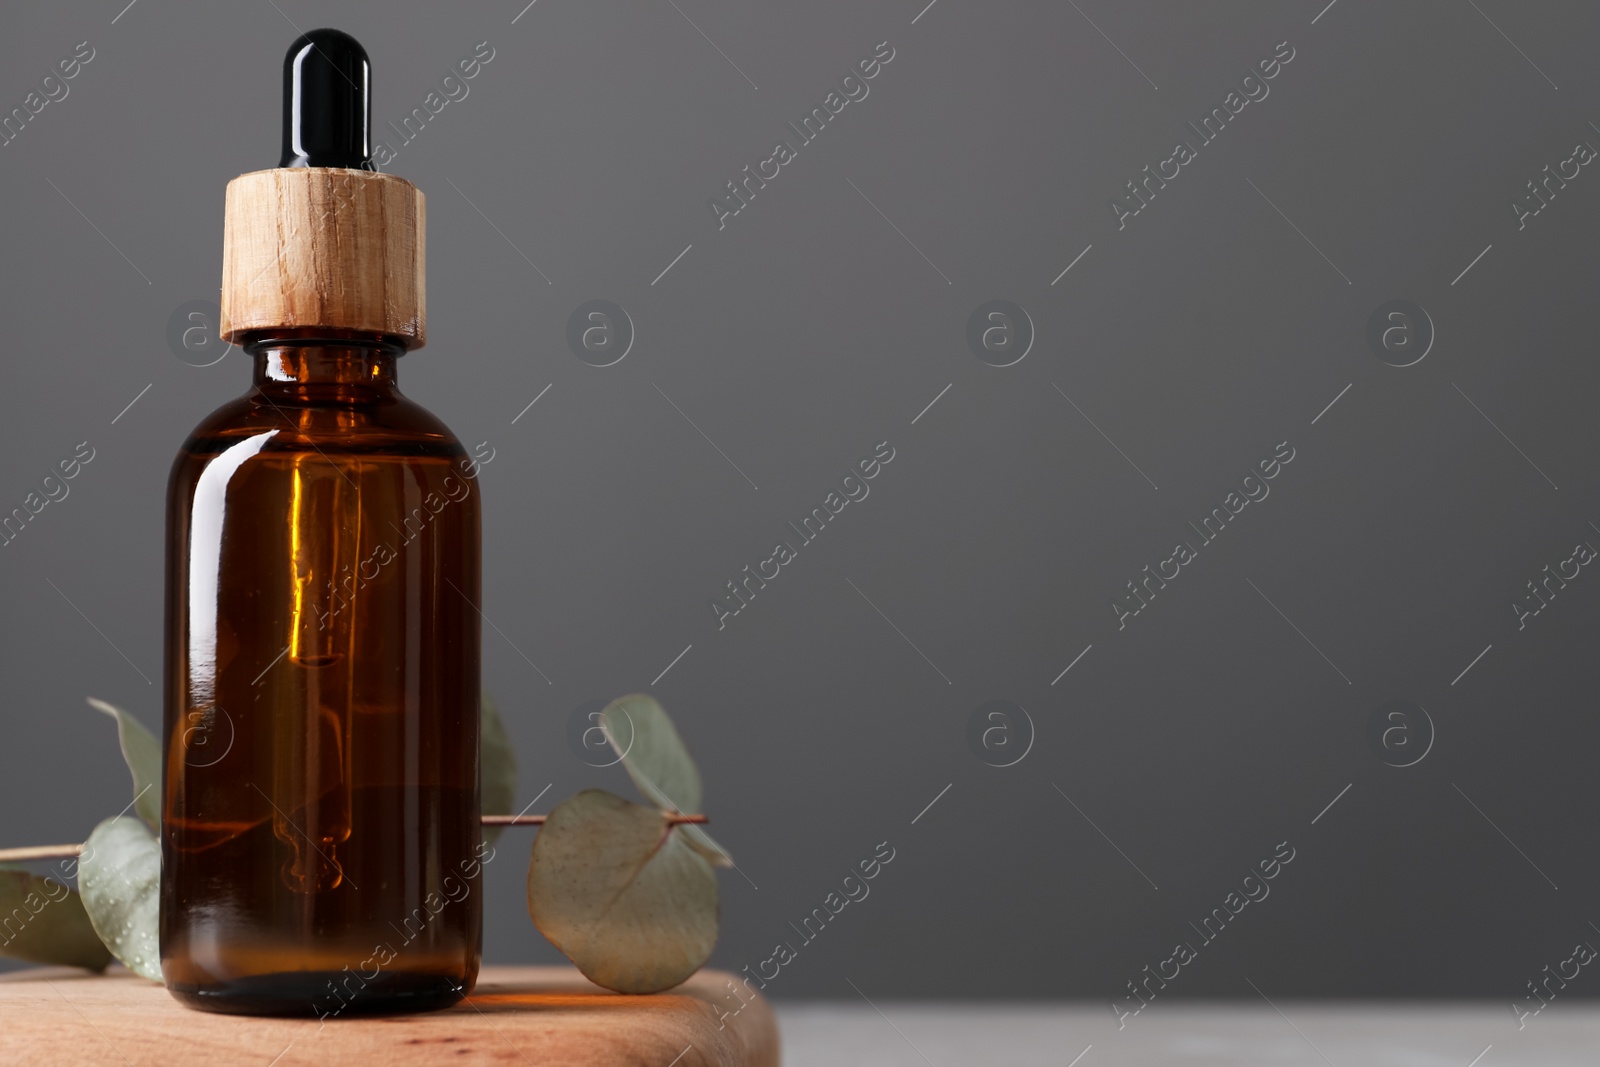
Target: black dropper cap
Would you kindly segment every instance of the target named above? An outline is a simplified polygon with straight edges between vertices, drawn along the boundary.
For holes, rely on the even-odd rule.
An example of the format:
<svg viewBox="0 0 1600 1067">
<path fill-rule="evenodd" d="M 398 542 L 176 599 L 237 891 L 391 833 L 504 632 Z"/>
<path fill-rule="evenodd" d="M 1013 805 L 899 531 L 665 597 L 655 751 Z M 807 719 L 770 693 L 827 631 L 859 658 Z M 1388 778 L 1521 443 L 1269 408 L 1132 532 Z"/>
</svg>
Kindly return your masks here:
<svg viewBox="0 0 1600 1067">
<path fill-rule="evenodd" d="M 295 40 L 284 57 L 282 154 L 278 166 L 372 169 L 368 135 L 370 120 L 370 63 L 364 47 L 350 35 L 336 29 L 324 28 L 308 32 Z"/>
</svg>

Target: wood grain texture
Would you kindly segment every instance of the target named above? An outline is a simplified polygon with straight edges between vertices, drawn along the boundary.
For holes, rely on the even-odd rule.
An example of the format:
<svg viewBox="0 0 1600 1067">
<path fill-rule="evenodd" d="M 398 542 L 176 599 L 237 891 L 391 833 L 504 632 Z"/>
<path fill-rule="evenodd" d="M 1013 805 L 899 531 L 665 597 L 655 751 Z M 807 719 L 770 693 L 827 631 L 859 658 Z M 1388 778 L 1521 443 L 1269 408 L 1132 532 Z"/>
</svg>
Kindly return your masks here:
<svg viewBox="0 0 1600 1067">
<path fill-rule="evenodd" d="M 368 171 L 334 168 L 278 168 L 240 175 L 227 185 L 221 313 L 223 338 L 238 342 L 246 332 L 299 327 L 329 327 L 382 333 L 401 339 L 412 349 L 425 344 L 425 198 L 418 188 L 401 178 Z"/>
<path fill-rule="evenodd" d="M 317 1021 L 233 1016 L 196 1012 L 179 1005 L 163 988 L 116 969 L 104 977 L 62 968 L 37 969 L 0 976 L 0 1061 L 39 1067 L 79 1065 L 190 1067 L 244 1064 L 278 1067 L 373 1063 L 403 1067 L 425 1064 L 556 1064 L 585 1067 L 775 1067 L 779 1062 L 778 1036 L 772 1013 L 765 1000 L 755 999 L 722 1023 L 720 1015 L 738 1004 L 726 987 L 732 975 L 704 970 L 669 993 L 626 997 L 597 988 L 569 967 L 487 967 L 468 1001 L 440 1013 Z"/>
</svg>

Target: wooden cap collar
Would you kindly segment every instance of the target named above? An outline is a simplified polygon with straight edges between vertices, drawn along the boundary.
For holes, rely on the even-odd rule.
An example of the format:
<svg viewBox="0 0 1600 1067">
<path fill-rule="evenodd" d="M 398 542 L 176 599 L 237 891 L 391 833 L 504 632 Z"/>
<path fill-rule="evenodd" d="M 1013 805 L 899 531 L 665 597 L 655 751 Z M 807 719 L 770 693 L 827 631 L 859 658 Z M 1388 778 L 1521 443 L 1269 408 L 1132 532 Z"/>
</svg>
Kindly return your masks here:
<svg viewBox="0 0 1600 1067">
<path fill-rule="evenodd" d="M 227 185 L 221 306 L 222 337 L 237 343 L 250 333 L 296 327 L 327 327 L 380 333 L 400 340 L 409 349 L 420 348 L 426 341 L 425 282 L 425 198 L 421 191 L 402 178 L 371 171 L 323 167 L 292 167 L 258 171 L 238 176 Z"/>
</svg>

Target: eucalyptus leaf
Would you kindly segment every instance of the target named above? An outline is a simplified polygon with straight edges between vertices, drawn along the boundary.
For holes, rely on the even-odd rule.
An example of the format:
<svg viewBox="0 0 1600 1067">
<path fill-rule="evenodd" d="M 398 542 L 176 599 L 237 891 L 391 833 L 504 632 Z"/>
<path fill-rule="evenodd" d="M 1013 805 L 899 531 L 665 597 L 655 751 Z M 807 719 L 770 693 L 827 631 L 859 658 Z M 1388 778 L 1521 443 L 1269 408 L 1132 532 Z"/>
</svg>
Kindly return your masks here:
<svg viewBox="0 0 1600 1067">
<path fill-rule="evenodd" d="M 41 877 L 21 868 L 0 865 L 0 955 L 36 963 L 74 966 L 96 971 L 103 971 L 112 958 L 90 923 L 79 894 L 57 878 Z"/>
<path fill-rule="evenodd" d="M 481 780 L 480 787 L 483 814 L 510 814 L 514 802 L 517 771 L 513 746 L 493 699 L 486 692 L 482 698 L 480 754 Z M 501 833 L 502 827 L 486 827 L 483 831 L 484 840 L 493 842 Z"/>
<path fill-rule="evenodd" d="M 645 694 L 633 694 L 613 700 L 601 713 L 601 727 L 640 792 L 661 810 L 686 814 L 699 814 L 702 801 L 702 788 L 699 773 L 671 719 L 655 699 Z M 697 824 L 683 824 L 681 828 L 691 846 L 716 866 L 734 866 L 730 855 Z"/>
<path fill-rule="evenodd" d="M 695 824 L 680 824 L 678 828 L 685 836 L 687 843 L 715 867 L 733 867 L 734 863 L 730 854 L 704 830 L 702 826 Z"/>
<path fill-rule="evenodd" d="M 718 899 L 715 873 L 677 827 L 666 823 L 663 814 L 600 790 L 584 790 L 555 808 L 535 840 L 528 875 L 528 912 L 541 932 L 591 980 L 604 987 L 621 993 L 651 993 L 671 988 L 688 978 L 708 960 L 717 937 Z"/>
<path fill-rule="evenodd" d="M 654 698 L 645 694 L 631 694 L 612 701 L 601 713 L 601 725 L 606 737 L 617 751 L 634 783 L 648 800 L 662 810 L 697 814 L 702 800 L 702 788 L 699 773 L 670 718 Z"/>
<path fill-rule="evenodd" d="M 155 981 L 161 981 L 158 941 L 158 901 L 160 877 L 160 847 L 150 831 L 137 819 L 121 815 L 101 822 L 86 841 L 79 860 L 78 877 L 83 906 L 94 929 L 111 953 L 133 972 Z"/>
<path fill-rule="evenodd" d="M 159 830 L 162 781 L 161 746 L 145 726 L 127 712 L 109 703 L 93 698 L 88 698 L 87 704 L 116 720 L 121 751 L 132 776 L 135 799 L 133 806 L 138 815 L 153 829 Z"/>
</svg>

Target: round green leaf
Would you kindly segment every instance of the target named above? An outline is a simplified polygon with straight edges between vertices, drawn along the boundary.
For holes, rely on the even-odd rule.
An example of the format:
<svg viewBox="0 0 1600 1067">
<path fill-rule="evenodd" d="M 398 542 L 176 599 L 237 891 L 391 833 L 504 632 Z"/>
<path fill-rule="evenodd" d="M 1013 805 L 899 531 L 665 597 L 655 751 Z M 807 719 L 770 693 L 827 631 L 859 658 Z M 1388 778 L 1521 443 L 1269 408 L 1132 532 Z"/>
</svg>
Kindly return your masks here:
<svg viewBox="0 0 1600 1067">
<path fill-rule="evenodd" d="M 132 776 L 135 799 L 133 805 L 136 812 L 152 829 L 159 830 L 160 818 L 162 767 L 161 747 L 148 729 L 124 710 L 94 698 L 87 699 L 89 705 L 113 718 L 117 725 L 120 749 Z"/>
<path fill-rule="evenodd" d="M 517 771 L 513 746 L 500 715 L 491 697 L 486 692 L 482 699 L 480 744 L 481 806 L 483 814 L 510 814 L 514 802 Z M 502 827 L 485 827 L 482 834 L 486 841 L 493 842 L 501 833 Z"/>
<path fill-rule="evenodd" d="M 77 966 L 99 972 L 110 963 L 112 957 L 91 926 L 78 893 L 58 879 L 39 876 L 20 868 L 7 865 L 0 868 L 0 955 L 42 964 Z"/>
<path fill-rule="evenodd" d="M 661 814 L 601 790 L 584 790 L 555 808 L 535 840 L 528 877 L 528 910 L 539 930 L 590 979 L 600 985 L 621 993 L 652 993 L 673 987 L 691 976 L 709 957 L 717 936 L 718 906 L 716 876 L 707 862 Z"/>
<path fill-rule="evenodd" d="M 654 698 L 645 694 L 631 694 L 612 701 L 601 713 L 601 725 L 606 737 L 618 752 L 630 776 L 643 795 L 661 810 L 698 814 L 702 798 L 701 780 L 697 769 L 667 713 Z"/>
<path fill-rule="evenodd" d="M 645 694 L 633 694 L 613 700 L 601 713 L 601 727 L 640 792 L 660 810 L 688 814 L 700 814 L 702 790 L 699 772 L 669 716 L 655 699 Z M 697 824 L 684 824 L 680 827 L 689 845 L 716 866 L 733 867 L 732 857 Z"/>
<path fill-rule="evenodd" d="M 79 860 L 78 879 L 84 910 L 100 939 L 116 958 L 136 974 L 161 982 L 158 940 L 158 903 L 160 876 L 160 851 L 157 841 L 139 820 L 121 815 L 101 822 L 86 841 Z"/>
</svg>

